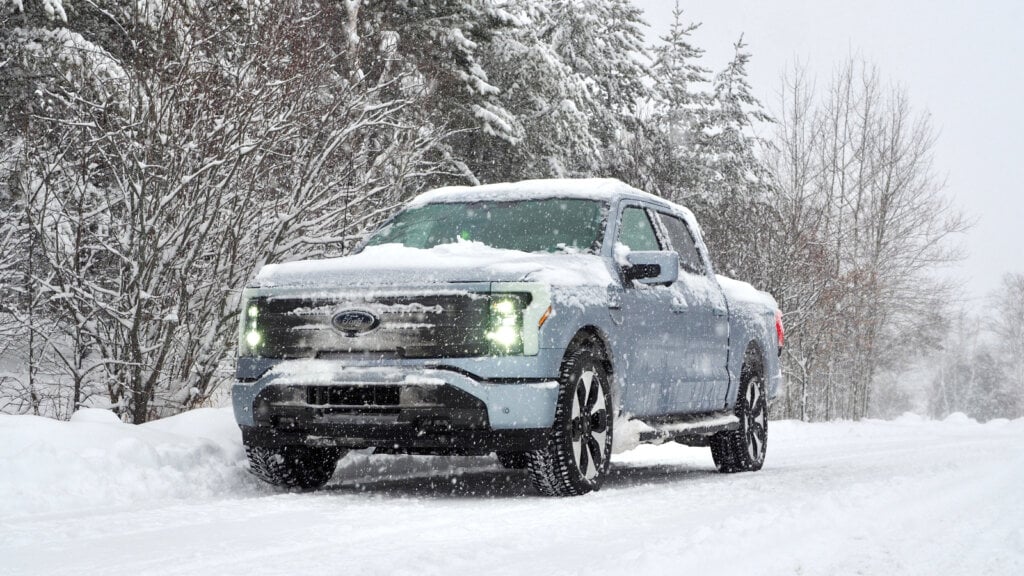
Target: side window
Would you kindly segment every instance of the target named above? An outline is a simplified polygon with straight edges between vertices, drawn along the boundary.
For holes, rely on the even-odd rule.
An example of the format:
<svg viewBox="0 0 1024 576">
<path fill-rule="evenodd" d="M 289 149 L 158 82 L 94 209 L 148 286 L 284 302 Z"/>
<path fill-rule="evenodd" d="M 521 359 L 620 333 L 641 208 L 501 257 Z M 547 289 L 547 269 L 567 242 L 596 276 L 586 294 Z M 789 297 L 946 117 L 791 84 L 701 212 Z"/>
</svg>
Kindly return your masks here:
<svg viewBox="0 0 1024 576">
<path fill-rule="evenodd" d="M 674 216 L 659 213 L 659 217 L 672 244 L 673 249 L 678 253 L 681 269 L 696 274 L 705 274 L 705 269 L 696 247 L 694 238 L 684 221 Z"/>
<path fill-rule="evenodd" d="M 655 251 L 660 250 L 656 234 L 645 210 L 635 207 L 627 207 L 622 215 L 618 242 L 626 246 L 632 251 Z"/>
</svg>

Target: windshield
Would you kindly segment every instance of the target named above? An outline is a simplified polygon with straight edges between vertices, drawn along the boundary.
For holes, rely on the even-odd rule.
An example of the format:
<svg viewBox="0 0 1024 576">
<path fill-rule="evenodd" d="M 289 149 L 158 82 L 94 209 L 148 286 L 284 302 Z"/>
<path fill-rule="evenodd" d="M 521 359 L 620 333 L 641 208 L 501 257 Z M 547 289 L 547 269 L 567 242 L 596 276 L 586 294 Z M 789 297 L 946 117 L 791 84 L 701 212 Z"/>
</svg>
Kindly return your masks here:
<svg viewBox="0 0 1024 576">
<path fill-rule="evenodd" d="M 429 204 L 407 209 L 399 214 L 368 240 L 367 245 L 398 243 L 408 247 L 424 249 L 460 241 L 476 241 L 495 248 L 517 250 L 527 252 L 599 252 L 607 205 L 597 200 L 552 198 L 536 200 L 448 203 Z"/>
</svg>

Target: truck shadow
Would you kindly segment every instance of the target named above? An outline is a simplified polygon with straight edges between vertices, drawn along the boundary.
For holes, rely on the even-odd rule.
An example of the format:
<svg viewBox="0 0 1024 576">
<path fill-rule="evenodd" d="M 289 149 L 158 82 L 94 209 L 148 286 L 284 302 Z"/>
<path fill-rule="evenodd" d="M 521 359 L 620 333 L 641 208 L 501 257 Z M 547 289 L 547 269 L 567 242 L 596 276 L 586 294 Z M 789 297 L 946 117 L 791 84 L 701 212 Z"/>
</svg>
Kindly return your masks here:
<svg viewBox="0 0 1024 576">
<path fill-rule="evenodd" d="M 337 471 L 333 480 L 321 491 L 336 494 L 369 494 L 391 498 L 423 497 L 428 498 L 499 498 L 540 497 L 531 485 L 528 473 L 522 470 L 504 470 L 494 464 L 488 469 L 473 468 L 465 469 L 451 469 L 449 464 L 445 463 L 432 470 L 422 469 L 410 474 L 392 473 L 380 469 L 378 474 L 367 474 L 365 470 L 348 470 L 343 467 Z M 613 462 L 611 470 L 602 487 L 602 492 L 700 480 L 720 476 L 715 470 L 690 466 L 619 464 Z M 487 459 L 476 459 L 486 463 Z"/>
</svg>

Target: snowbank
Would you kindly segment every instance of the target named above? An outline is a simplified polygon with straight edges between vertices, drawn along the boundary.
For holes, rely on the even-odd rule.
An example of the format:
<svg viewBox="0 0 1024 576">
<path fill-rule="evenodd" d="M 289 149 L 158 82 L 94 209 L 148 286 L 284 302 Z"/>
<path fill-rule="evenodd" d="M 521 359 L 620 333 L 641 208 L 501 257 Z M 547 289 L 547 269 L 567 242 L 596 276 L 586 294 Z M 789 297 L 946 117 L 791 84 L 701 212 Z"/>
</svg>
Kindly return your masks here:
<svg viewBox="0 0 1024 576">
<path fill-rule="evenodd" d="M 0 416 L 0 518 L 89 508 L 146 505 L 166 501 L 259 496 L 275 492 L 249 475 L 240 433 L 229 409 L 200 409 L 140 426 L 122 423 L 109 411 L 91 409 L 78 411 L 68 423 L 34 416 Z M 893 421 L 840 422 L 825 424 L 810 424 L 794 421 L 773 421 L 770 425 L 771 448 L 767 466 L 772 466 L 771 452 L 781 445 L 824 446 L 853 438 L 880 442 L 909 433 L 926 437 L 986 434 L 985 430 L 1015 433 L 1024 431 L 1024 419 L 994 421 L 982 424 L 959 414 L 936 422 L 909 413 Z M 461 473 L 500 469 L 493 458 L 444 458 L 401 456 L 369 456 L 367 452 L 350 453 L 341 462 L 332 484 L 356 484 L 383 479 L 457 475 Z M 621 421 L 615 452 L 628 451 L 614 460 L 623 463 L 671 461 L 682 446 L 636 446 L 635 437 L 644 427 L 638 422 L 632 430 Z"/>
<path fill-rule="evenodd" d="M 256 496 L 274 494 L 275 490 L 250 476 L 240 434 L 230 408 L 196 410 L 139 426 L 121 423 L 109 410 L 81 409 L 67 422 L 32 416 L 0 416 L 0 518 L 92 508 L 146 505 L 167 501 Z M 341 461 L 334 482 L 357 483 L 372 479 L 451 475 L 498 468 L 494 458 L 440 458 L 405 456 L 371 456 L 366 452 L 352 452 Z"/>
<path fill-rule="evenodd" d="M 597 566 L 609 574 L 836 575 L 1024 574 L 1024 504 L 1019 487 L 1024 468 L 1024 420 L 979 423 L 958 417 L 936 422 L 907 414 L 895 420 L 812 424 L 773 420 L 765 469 L 757 474 L 716 474 L 708 449 L 677 445 L 641 446 L 617 457 L 603 490 L 579 499 L 534 498 L 525 472 L 500 470 L 493 458 L 435 458 L 350 455 L 343 459 L 329 487 L 315 494 L 278 493 L 247 477 L 237 429 L 228 410 L 200 410 L 140 427 L 113 422 L 109 413 L 86 411 L 68 423 L 29 417 L 0 416 L 0 573 L 13 575 L 142 573 L 147 575 L 302 574 L 577 574 Z"/>
<path fill-rule="evenodd" d="M 33 416 L 0 416 L 0 517 L 81 508 L 118 506 L 167 499 L 194 499 L 254 490 L 258 485 L 248 474 L 238 428 L 234 425 L 230 409 L 200 409 L 169 419 L 140 426 L 121 423 L 110 411 L 90 409 L 77 412 L 69 423 Z"/>
</svg>

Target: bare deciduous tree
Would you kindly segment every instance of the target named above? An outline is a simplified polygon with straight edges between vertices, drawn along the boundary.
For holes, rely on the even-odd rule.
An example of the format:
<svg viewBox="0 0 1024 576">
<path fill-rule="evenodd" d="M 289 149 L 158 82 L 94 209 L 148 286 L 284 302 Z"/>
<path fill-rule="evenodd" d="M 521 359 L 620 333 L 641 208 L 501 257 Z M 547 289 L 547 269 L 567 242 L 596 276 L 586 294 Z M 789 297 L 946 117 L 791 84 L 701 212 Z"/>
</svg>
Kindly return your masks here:
<svg viewBox="0 0 1024 576">
<path fill-rule="evenodd" d="M 122 417 L 135 423 L 202 404 L 230 374 L 223 369 L 233 348 L 238 290 L 262 264 L 302 256 L 339 254 L 446 166 L 437 149 L 447 133 L 410 112 L 428 91 L 416 74 L 401 70 L 367 79 L 335 43 L 331 12 L 344 8 L 294 0 L 253 5 L 245 20 L 237 19 L 239 6 L 166 2 L 159 7 L 135 5 L 101 13 L 124 31 L 131 62 L 66 29 L 22 32 L 39 35 L 34 42 L 12 42 L 22 70 L 29 70 L 39 101 L 27 99 L 19 115 L 26 144 L 14 184 L 20 226 L 5 228 L 5 248 L 25 244 L 32 250 L 14 253 L 13 269 L 21 271 L 21 303 L 4 314 L 30 338 L 28 367 L 37 365 L 32 356 L 43 351 L 72 381 L 71 410 L 99 386 Z M 5 290 L 15 290 L 18 282 L 4 282 Z"/>
<path fill-rule="evenodd" d="M 785 415 L 807 419 L 866 416 L 870 412 L 873 387 L 883 372 L 901 369 L 905 359 L 928 340 L 921 333 L 933 327 L 931 311 L 943 306 L 949 287 L 931 274 L 936 268 L 959 258 L 951 237 L 966 229 L 966 221 L 943 194 L 943 185 L 931 161 L 935 138 L 928 116 L 914 113 L 903 90 L 884 86 L 875 67 L 852 60 L 838 71 L 820 100 L 799 69 L 785 81 L 778 129 L 768 164 L 775 175 L 778 237 L 771 245 L 782 249 L 764 256 L 783 276 L 769 283 L 780 296 L 786 311 L 791 336 L 786 365 L 792 384 L 781 409 Z"/>
</svg>

